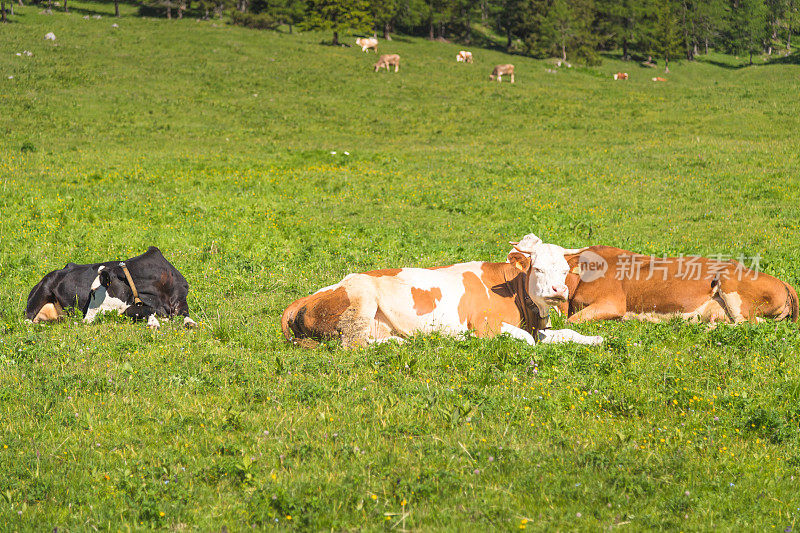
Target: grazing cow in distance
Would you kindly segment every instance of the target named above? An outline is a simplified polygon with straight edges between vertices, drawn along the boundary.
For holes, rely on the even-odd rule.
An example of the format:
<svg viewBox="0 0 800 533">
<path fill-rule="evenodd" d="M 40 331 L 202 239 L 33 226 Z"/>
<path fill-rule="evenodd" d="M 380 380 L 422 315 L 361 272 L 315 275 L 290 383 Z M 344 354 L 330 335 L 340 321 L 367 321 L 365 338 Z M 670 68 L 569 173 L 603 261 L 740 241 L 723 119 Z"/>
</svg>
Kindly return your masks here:
<svg viewBox="0 0 800 533">
<path fill-rule="evenodd" d="M 118 261 L 79 265 L 71 262 L 62 269 L 50 272 L 30 291 L 26 307 L 26 317 L 35 323 L 60 319 L 68 308 L 77 308 L 84 316 L 84 322 L 91 323 L 101 312 L 112 311 L 136 319 L 147 319 L 148 327 L 157 328 L 160 324 L 157 317 L 183 316 L 186 327 L 192 327 L 197 324 L 189 317 L 189 309 L 186 299 L 189 288 L 188 282 L 181 274 L 162 254 L 158 248 L 151 246 L 145 253 L 122 262 Z"/>
<path fill-rule="evenodd" d="M 377 55 L 378 40 L 375 38 L 356 38 L 356 44 L 362 48 L 362 52 L 368 52 L 371 48 Z"/>
<path fill-rule="evenodd" d="M 651 81 L 656 82 L 665 82 L 668 80 L 662 77 L 655 77 L 651 79 L 653 80 Z"/>
<path fill-rule="evenodd" d="M 456 58 L 457 62 L 472 63 L 473 63 L 473 56 L 471 52 L 462 50 L 460 51 L 459 51 Z"/>
<path fill-rule="evenodd" d="M 397 54 L 386 54 L 380 56 L 378 62 L 374 66 L 374 71 L 378 72 L 380 68 L 386 68 L 388 73 L 390 66 L 394 66 L 394 71 L 397 72 L 399 71 L 400 56 Z"/>
<path fill-rule="evenodd" d="M 628 73 L 622 72 L 618 72 L 613 75 L 613 79 L 616 80 L 628 80 Z"/>
<path fill-rule="evenodd" d="M 602 337 L 587 337 L 570 330 L 548 330 L 549 306 L 566 301 L 568 293 L 564 282 L 569 269 L 561 247 L 543 243 L 531 234 L 517 244 L 505 263 L 471 262 L 433 268 L 392 268 L 348 275 L 338 283 L 324 288 L 289 305 L 282 315 L 281 326 L 287 340 L 308 348 L 325 339 L 339 338 L 347 348 L 405 338 L 414 334 L 436 332 L 453 336 L 472 331 L 479 337 L 491 337 L 504 333 L 533 345 L 539 340 L 548 343 L 573 341 L 585 344 L 601 344 Z"/>
<path fill-rule="evenodd" d="M 566 282 L 569 288 L 569 300 L 558 305 L 572 323 L 593 320 L 620 319 L 636 319 L 657 321 L 675 316 L 697 321 L 741 323 L 746 320 L 757 321 L 764 317 L 798 320 L 798 295 L 792 286 L 772 276 L 749 269 L 737 261 L 711 259 L 697 256 L 665 257 L 648 256 L 609 246 L 594 246 L 582 249 L 567 250 L 565 257 L 571 268 Z"/>
<path fill-rule="evenodd" d="M 511 83 L 514 83 L 514 65 L 510 64 L 496 65 L 489 77 L 492 81 L 496 79 L 498 82 L 502 82 L 502 75 L 508 75 L 511 79 Z"/>
</svg>

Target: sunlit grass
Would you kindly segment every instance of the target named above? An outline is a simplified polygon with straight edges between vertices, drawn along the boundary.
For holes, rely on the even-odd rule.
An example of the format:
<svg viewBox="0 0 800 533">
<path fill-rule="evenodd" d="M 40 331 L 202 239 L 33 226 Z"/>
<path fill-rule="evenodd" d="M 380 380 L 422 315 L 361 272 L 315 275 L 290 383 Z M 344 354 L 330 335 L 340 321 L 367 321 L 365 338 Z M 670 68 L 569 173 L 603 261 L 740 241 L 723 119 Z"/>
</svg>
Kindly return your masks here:
<svg viewBox="0 0 800 533">
<path fill-rule="evenodd" d="M 476 259 L 504 260 L 509 241 L 533 230 L 548 241 L 570 246 L 604 243 L 652 254 L 761 254 L 763 269 L 798 284 L 798 67 L 791 65 L 728 69 L 706 62 L 676 65 L 666 85 L 649 82 L 652 71 L 607 58 L 602 66 L 547 73 L 544 61 L 474 49 L 475 65 L 455 64 L 457 46 L 404 38 L 380 46 L 404 57 L 399 74 L 372 73 L 373 58 L 356 49 L 319 46 L 324 34 L 282 34 L 235 29 L 222 23 L 109 17 L 114 5 L 71 3 L 73 14 L 40 15 L 37 7 L 18 8 L 17 22 L 0 29 L 0 361 L 0 519 L 9 529 L 243 528 L 248 525 L 312 529 L 601 529 L 623 524 L 638 529 L 787 530 L 799 514 L 800 336 L 794 323 L 708 328 L 679 322 L 587 324 L 577 329 L 607 338 L 603 347 L 525 346 L 506 338 L 486 341 L 429 337 L 347 353 L 332 345 L 306 352 L 284 345 L 278 319 L 286 304 L 353 271 L 389 266 L 429 266 Z M 46 273 L 70 261 L 89 262 L 135 255 L 156 244 L 188 279 L 196 332 L 168 322 L 157 332 L 111 317 L 86 327 L 75 317 L 55 325 L 35 326 L 22 321 L 27 292 Z M 488 83 L 492 64 L 515 63 L 517 84 Z M 613 82 L 611 72 L 629 71 L 630 82 Z M 42 38 L 50 30 L 58 35 L 55 46 Z"/>
</svg>

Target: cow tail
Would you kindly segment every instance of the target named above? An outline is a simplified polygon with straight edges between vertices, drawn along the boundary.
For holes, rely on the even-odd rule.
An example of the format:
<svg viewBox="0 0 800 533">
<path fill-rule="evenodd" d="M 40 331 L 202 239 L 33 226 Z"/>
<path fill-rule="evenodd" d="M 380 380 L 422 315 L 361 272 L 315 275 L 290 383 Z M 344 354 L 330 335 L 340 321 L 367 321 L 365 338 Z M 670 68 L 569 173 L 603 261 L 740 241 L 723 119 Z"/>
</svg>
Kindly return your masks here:
<svg viewBox="0 0 800 533">
<path fill-rule="evenodd" d="M 791 318 L 792 322 L 797 322 L 800 314 L 799 306 L 798 295 L 794 287 L 784 282 L 784 284 L 786 287 L 791 308 Z"/>
<path fill-rule="evenodd" d="M 304 319 L 304 314 L 299 311 L 304 308 L 304 298 L 295 301 L 287 307 L 282 316 L 281 321 L 282 332 L 287 341 L 304 348 L 315 348 L 320 343 L 310 338 L 305 334 Z"/>
</svg>

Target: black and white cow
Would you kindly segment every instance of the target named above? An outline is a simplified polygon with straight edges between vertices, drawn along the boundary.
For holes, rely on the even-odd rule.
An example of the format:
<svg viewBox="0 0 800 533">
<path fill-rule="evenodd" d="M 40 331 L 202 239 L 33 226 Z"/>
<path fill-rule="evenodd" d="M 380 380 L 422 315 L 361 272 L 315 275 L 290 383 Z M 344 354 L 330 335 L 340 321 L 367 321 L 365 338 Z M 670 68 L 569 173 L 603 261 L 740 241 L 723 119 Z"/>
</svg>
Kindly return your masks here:
<svg viewBox="0 0 800 533">
<path fill-rule="evenodd" d="M 122 262 L 118 261 L 80 265 L 71 262 L 62 269 L 50 272 L 32 289 L 27 300 L 26 317 L 35 323 L 56 320 L 63 316 L 65 309 L 76 308 L 83 313 L 85 322 L 90 323 L 102 312 L 113 311 L 137 319 L 146 319 L 149 327 L 156 328 L 160 325 L 156 316 L 166 317 L 183 316 L 186 327 L 193 327 L 197 324 L 189 317 L 187 298 L 189 286 L 185 278 L 162 254 L 158 248 L 151 246 L 145 253 Z"/>
</svg>

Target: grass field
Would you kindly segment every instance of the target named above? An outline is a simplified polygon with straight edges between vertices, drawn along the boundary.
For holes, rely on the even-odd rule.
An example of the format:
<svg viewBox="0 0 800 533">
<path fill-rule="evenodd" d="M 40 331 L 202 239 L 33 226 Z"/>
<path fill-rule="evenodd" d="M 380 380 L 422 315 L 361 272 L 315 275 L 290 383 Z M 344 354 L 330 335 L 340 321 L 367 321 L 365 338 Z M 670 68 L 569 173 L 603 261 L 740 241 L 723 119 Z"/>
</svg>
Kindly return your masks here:
<svg viewBox="0 0 800 533">
<path fill-rule="evenodd" d="M 739 60 L 721 55 L 674 66 L 666 84 L 648 81 L 660 73 L 607 57 L 602 66 L 546 73 L 546 62 L 474 48 L 475 65 L 456 64 L 458 46 L 401 37 L 379 48 L 403 56 L 400 73 L 372 73 L 373 55 L 319 44 L 328 34 L 258 32 L 210 22 L 139 19 L 131 6 L 115 21 L 112 4 L 74 2 L 70 14 L 40 15 L 37 7 L 24 7 L 0 32 L 0 517 L 4 530 L 243 529 L 248 526 L 312 530 L 591 530 L 623 526 L 630 529 L 790 531 L 800 514 L 800 337 L 796 323 L 770 323 L 713 329 L 689 324 L 596 323 L 575 328 L 608 339 L 602 347 L 526 346 L 509 339 L 416 338 L 407 343 L 346 352 L 331 344 L 308 352 L 284 344 L 279 316 L 289 302 L 355 271 L 391 266 L 430 266 L 470 260 L 504 260 L 509 241 L 530 232 L 567 247 L 603 243 L 654 254 L 761 255 L 762 270 L 800 284 L 800 107 L 797 62 L 740 68 Z M 190 306 L 201 327 L 191 332 L 169 322 L 154 334 L 141 325 L 109 317 L 89 326 L 73 319 L 44 327 L 23 322 L 27 292 L 46 273 L 67 264 L 131 257 L 156 244 L 191 283 Z M 488 83 L 491 66 L 509 61 L 517 65 L 517 84 Z M 618 69 L 631 73 L 628 83 L 610 79 Z"/>
</svg>

